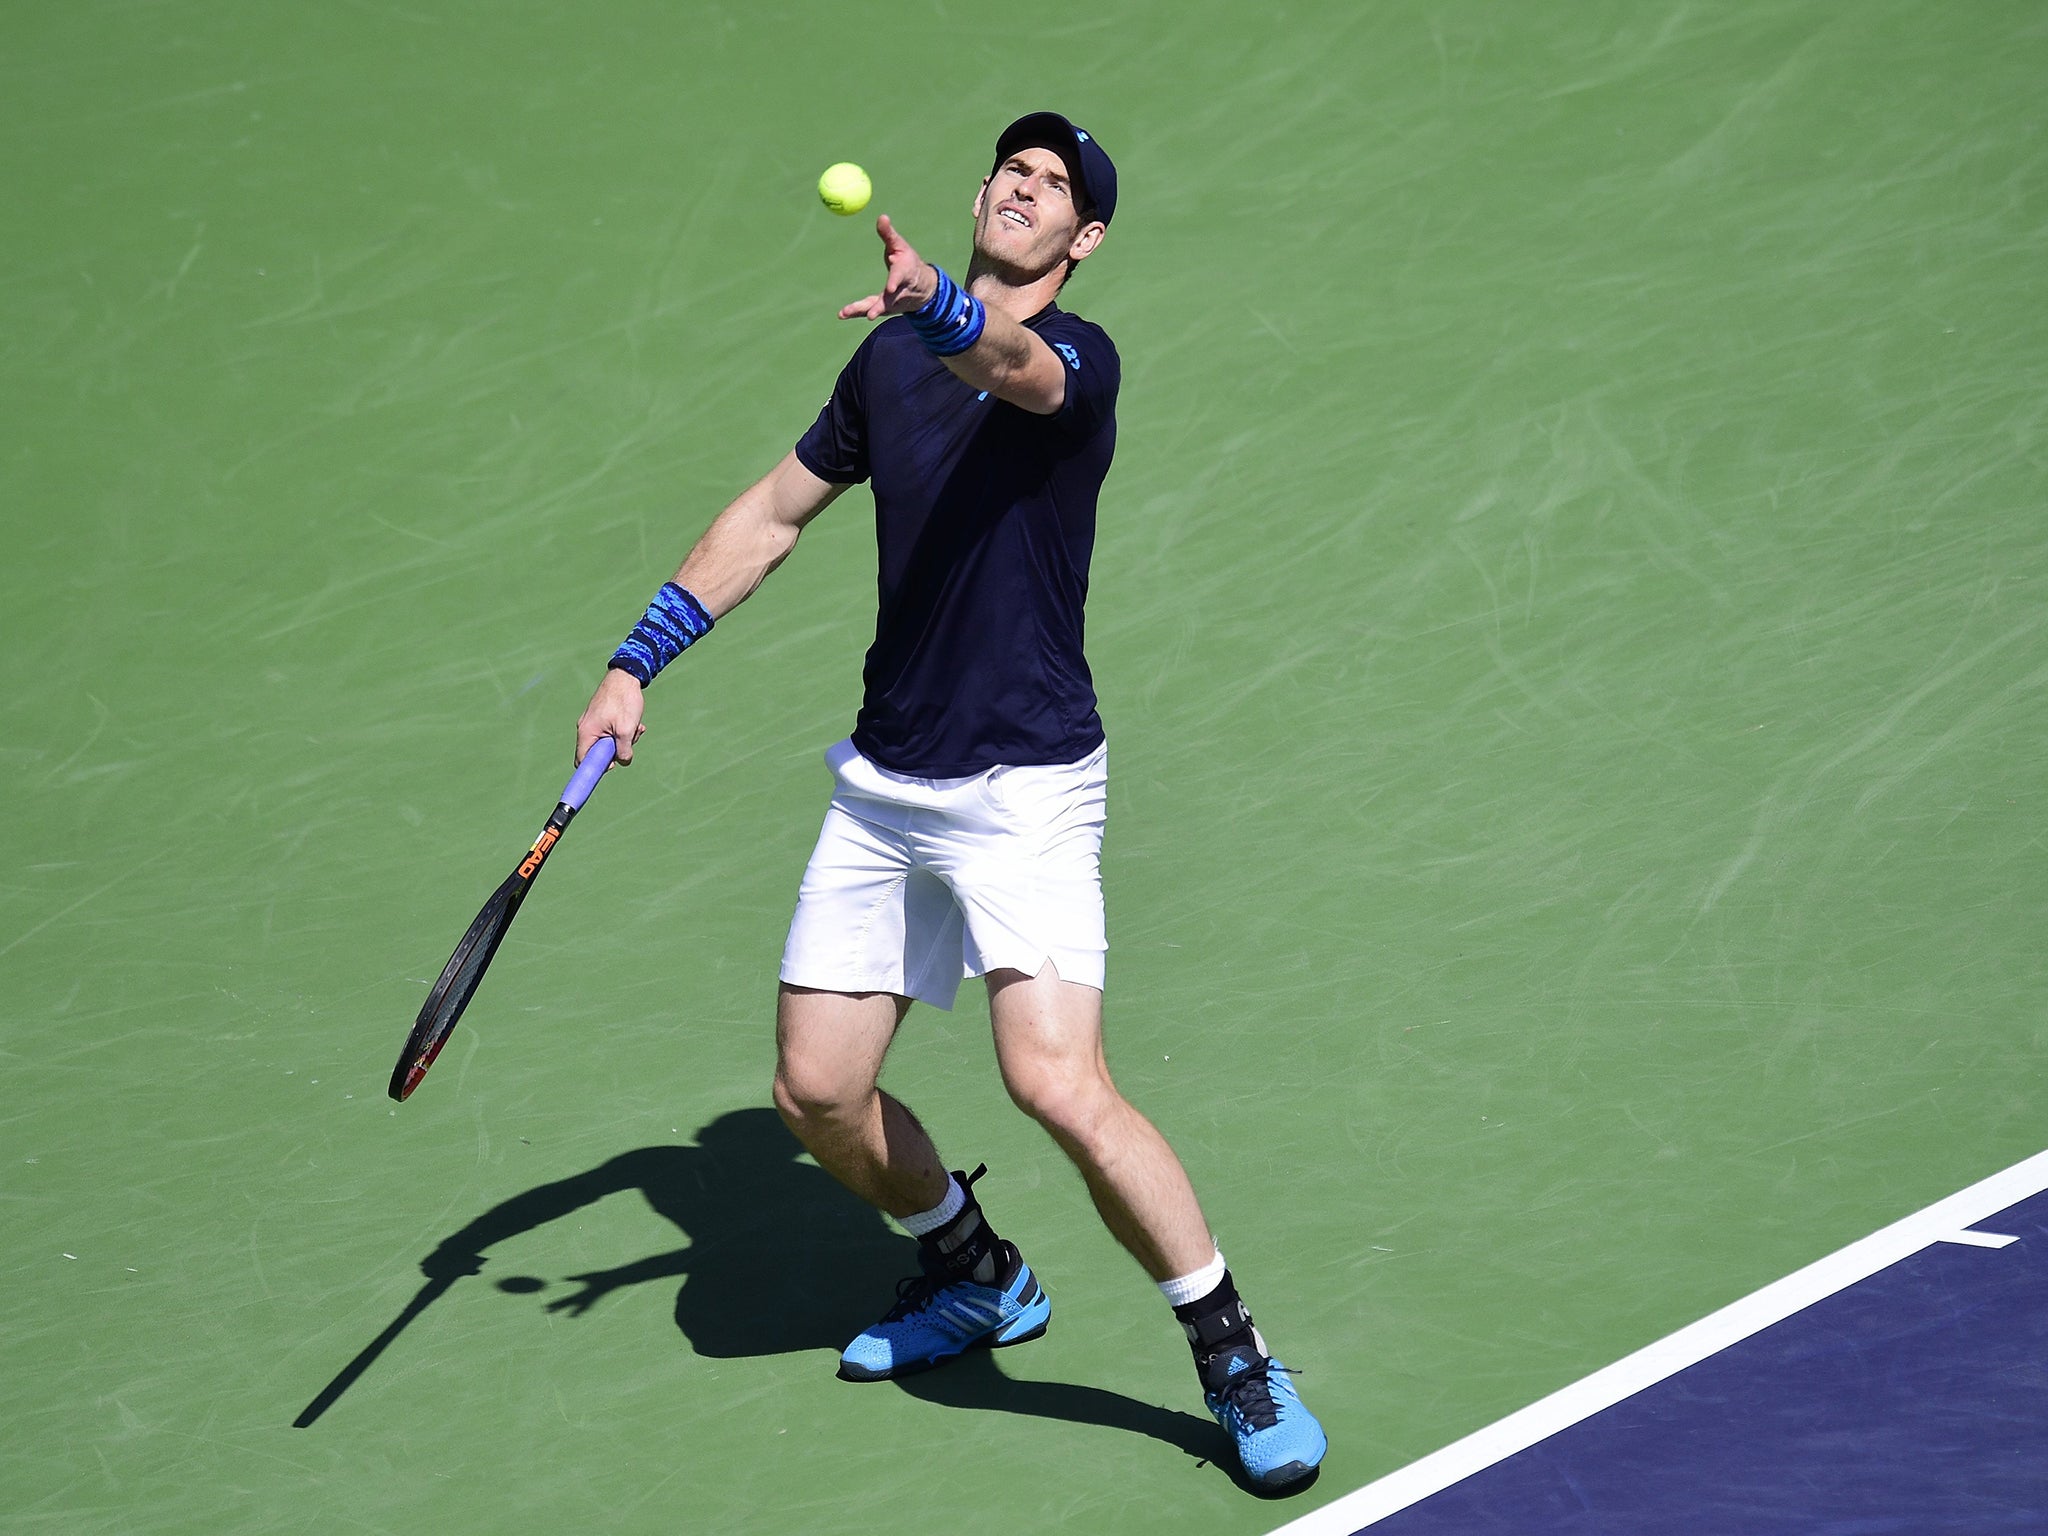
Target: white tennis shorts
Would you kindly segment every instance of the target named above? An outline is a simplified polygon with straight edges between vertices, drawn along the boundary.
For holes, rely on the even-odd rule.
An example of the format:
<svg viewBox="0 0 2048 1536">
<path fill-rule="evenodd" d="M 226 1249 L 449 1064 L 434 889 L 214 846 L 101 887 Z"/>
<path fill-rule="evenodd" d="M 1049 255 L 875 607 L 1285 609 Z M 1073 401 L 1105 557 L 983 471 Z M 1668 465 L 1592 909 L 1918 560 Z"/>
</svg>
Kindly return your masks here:
<svg viewBox="0 0 2048 1536">
<path fill-rule="evenodd" d="M 870 761 L 846 739 L 825 753 L 836 783 L 818 843 L 806 870 L 781 965 L 783 982 L 828 991 L 895 993 L 950 1010 L 962 979 L 1005 968 L 1036 976 L 1050 960 L 1061 978 L 1101 989 L 1105 979 L 1106 930 L 1098 864 L 1106 805 L 1106 745 L 1078 763 L 996 768 L 970 777 L 929 779 L 898 775 Z"/>
</svg>

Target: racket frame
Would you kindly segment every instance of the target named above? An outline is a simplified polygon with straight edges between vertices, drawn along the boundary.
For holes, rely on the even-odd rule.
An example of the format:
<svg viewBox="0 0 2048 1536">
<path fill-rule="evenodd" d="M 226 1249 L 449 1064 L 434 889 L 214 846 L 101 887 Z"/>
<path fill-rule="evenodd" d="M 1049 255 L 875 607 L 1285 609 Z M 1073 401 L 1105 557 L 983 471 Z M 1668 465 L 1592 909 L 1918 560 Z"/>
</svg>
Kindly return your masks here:
<svg viewBox="0 0 2048 1536">
<path fill-rule="evenodd" d="M 411 1096 L 435 1061 L 474 996 L 505 935 L 547 859 L 615 755 L 616 742 L 604 736 L 586 754 L 542 830 L 516 868 L 484 904 L 450 956 L 418 1014 L 392 1074 L 387 1094 L 401 1103 Z M 470 977 L 467 987 L 452 999 L 464 974 Z M 485 951 L 472 970 L 471 963 L 481 946 Z"/>
</svg>

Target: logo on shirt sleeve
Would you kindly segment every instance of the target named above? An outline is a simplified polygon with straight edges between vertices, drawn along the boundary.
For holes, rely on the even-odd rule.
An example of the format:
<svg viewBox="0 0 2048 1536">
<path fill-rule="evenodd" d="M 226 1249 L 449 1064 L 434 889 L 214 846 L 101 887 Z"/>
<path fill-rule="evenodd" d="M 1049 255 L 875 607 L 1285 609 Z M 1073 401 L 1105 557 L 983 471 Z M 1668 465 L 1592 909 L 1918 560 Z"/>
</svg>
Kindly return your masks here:
<svg viewBox="0 0 2048 1536">
<path fill-rule="evenodd" d="M 1070 344 L 1063 342 L 1053 342 L 1052 346 L 1064 359 L 1071 370 L 1078 371 L 1080 367 L 1080 356 L 1076 348 Z"/>
</svg>

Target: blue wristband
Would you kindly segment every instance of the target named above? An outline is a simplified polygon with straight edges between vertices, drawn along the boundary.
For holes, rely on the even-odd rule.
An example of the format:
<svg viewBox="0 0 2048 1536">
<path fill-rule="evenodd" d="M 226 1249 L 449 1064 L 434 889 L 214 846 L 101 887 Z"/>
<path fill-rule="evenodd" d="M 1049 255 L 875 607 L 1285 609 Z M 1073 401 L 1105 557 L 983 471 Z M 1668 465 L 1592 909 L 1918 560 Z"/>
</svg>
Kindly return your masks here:
<svg viewBox="0 0 2048 1536">
<path fill-rule="evenodd" d="M 715 621 L 695 596 L 671 581 L 662 586 L 642 618 L 611 658 L 608 668 L 625 671 L 636 678 L 645 689 L 670 661 L 712 629 Z"/>
<path fill-rule="evenodd" d="M 937 278 L 937 288 L 932 298 L 924 306 L 908 315 L 910 323 L 926 349 L 935 356 L 946 357 L 965 352 L 981 339 L 986 321 L 986 310 L 982 303 L 957 285 L 945 271 L 934 267 Z"/>
</svg>

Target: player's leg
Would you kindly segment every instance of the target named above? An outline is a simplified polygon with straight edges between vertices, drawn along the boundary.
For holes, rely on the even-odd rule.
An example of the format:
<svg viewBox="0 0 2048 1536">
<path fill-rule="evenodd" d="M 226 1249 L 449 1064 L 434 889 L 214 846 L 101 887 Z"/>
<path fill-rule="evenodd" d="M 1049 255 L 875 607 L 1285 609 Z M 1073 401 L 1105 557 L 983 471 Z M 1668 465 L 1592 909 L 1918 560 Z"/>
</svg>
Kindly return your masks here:
<svg viewBox="0 0 2048 1536">
<path fill-rule="evenodd" d="M 1012 1100 L 1045 1128 L 1078 1169 L 1107 1228 L 1157 1283 L 1186 1274 L 1209 1262 L 1215 1246 L 1185 1169 L 1161 1133 L 1114 1087 L 1102 1045 L 1102 993 L 1091 986 L 1064 980 L 1050 962 L 1034 977 L 1010 968 L 989 972 L 987 983 L 998 1064 Z"/>
<path fill-rule="evenodd" d="M 1158 1131 L 1114 1088 L 1102 1050 L 1102 1000 L 1107 942 L 1098 858 L 1106 816 L 1107 753 L 1102 749 L 1075 763 L 1002 768 L 981 777 L 950 819 L 927 836 L 928 856 L 964 912 L 967 969 L 986 976 L 999 1063 L 1011 1097 L 1048 1130 L 1077 1166 L 1106 1225 L 1157 1282 L 1180 1277 L 1207 1263 L 1215 1253 L 1208 1228 L 1182 1165 Z"/>
<path fill-rule="evenodd" d="M 853 1380 L 883 1379 L 936 1364 L 970 1347 L 1016 1343 L 1043 1333 L 1051 1305 L 1021 1259 L 987 1224 L 971 1191 L 975 1176 L 948 1174 L 917 1118 L 877 1084 L 888 1047 L 913 998 L 949 1009 L 963 974 L 963 919 L 945 883 L 922 866 L 903 829 L 924 788 L 878 769 L 843 742 L 827 755 L 838 783 L 799 897 L 784 955 L 778 1009 L 777 1107 L 800 1140 L 840 1182 L 896 1218 L 919 1242 L 920 1274 L 900 1289 L 896 1305 L 842 1353 L 841 1374 Z"/>
<path fill-rule="evenodd" d="M 901 1102 L 879 1089 L 877 1081 L 888 1044 L 909 1007 L 909 999 L 887 994 L 848 995 L 783 984 L 779 999 L 775 1101 L 785 1121 L 818 1161 L 853 1192 L 895 1217 L 919 1241 L 920 1275 L 900 1289 L 897 1304 L 842 1351 L 840 1374 L 850 1380 L 884 1380 L 928 1368 L 972 1348 L 1022 1343 L 1045 1332 L 1051 1304 L 1016 1250 L 988 1225 L 972 1192 L 974 1175 L 948 1174 L 922 1125 Z"/>
<path fill-rule="evenodd" d="M 825 1168 L 862 1198 L 897 1217 L 928 1208 L 945 1192 L 945 1171 L 923 1130 L 905 1107 L 879 1090 L 878 1079 L 891 1041 L 913 998 L 950 1008 L 960 975 L 961 919 L 942 883 L 920 870 L 900 828 L 900 817 L 849 741 L 826 752 L 836 787 L 803 879 L 780 966 L 774 1099 L 786 1123 Z"/>
<path fill-rule="evenodd" d="M 779 988 L 777 1014 L 777 1064 L 773 1087 L 775 1105 L 792 1132 L 826 1171 L 865 1201 L 900 1219 L 936 1206 L 947 1192 L 947 1173 L 923 1127 L 904 1105 L 877 1086 L 890 1041 L 911 1005 L 909 998 L 882 992 L 842 993 L 784 984 Z"/>
<path fill-rule="evenodd" d="M 1247 1476 L 1273 1492 L 1307 1486 L 1328 1448 L 1324 1434 L 1293 1388 L 1287 1369 L 1270 1355 L 1208 1229 L 1183 1166 L 1161 1133 L 1115 1089 L 1103 1053 L 1100 991 L 1062 978 L 1050 962 L 1034 977 L 1013 969 L 990 972 L 988 984 L 998 1060 L 1011 1098 L 1044 1127 L 1079 1170 L 1106 1225 L 1160 1287 L 1190 1343 L 1209 1409 L 1234 1438 Z"/>
</svg>

